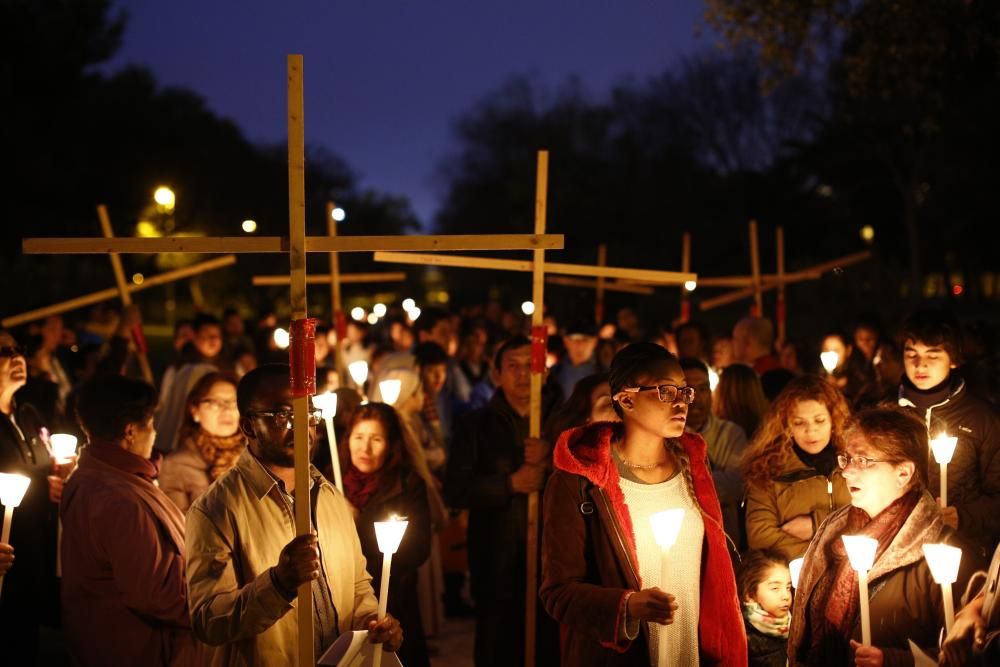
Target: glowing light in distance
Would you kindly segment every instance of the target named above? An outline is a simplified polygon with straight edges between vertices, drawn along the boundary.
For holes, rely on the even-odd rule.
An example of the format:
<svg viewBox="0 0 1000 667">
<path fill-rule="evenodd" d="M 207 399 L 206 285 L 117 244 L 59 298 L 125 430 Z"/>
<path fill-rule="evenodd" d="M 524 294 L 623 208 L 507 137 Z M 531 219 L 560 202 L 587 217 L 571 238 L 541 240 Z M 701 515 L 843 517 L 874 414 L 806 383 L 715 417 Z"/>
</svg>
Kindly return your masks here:
<svg viewBox="0 0 1000 667">
<path fill-rule="evenodd" d="M 411 310 L 416 307 L 415 299 L 408 298 L 403 300 L 402 304 L 402 308 L 407 312 Z"/>
<path fill-rule="evenodd" d="M 337 222 L 343 222 L 346 218 L 346 212 L 341 207 L 337 207 L 333 209 L 331 216 L 333 220 Z"/>
<path fill-rule="evenodd" d="M 169 187 L 163 186 L 159 186 L 154 192 L 153 198 L 156 203 L 165 209 L 170 210 L 174 208 L 176 199 L 175 194 Z"/>
<path fill-rule="evenodd" d="M 356 321 L 364 321 L 366 314 L 364 309 L 360 307 L 354 307 L 350 312 L 352 319 Z"/>
<path fill-rule="evenodd" d="M 144 277 L 142 273 L 135 273 L 132 277 L 132 282 L 136 285 L 141 285 L 144 281 Z"/>
<path fill-rule="evenodd" d="M 276 346 L 280 349 L 287 349 L 290 343 L 290 336 L 288 331 L 282 328 L 276 328 L 273 333 L 273 339 Z"/>
<path fill-rule="evenodd" d="M 693 292 L 696 289 L 697 285 L 696 281 L 692 280 L 684 282 L 684 289 L 689 292 Z"/>
<path fill-rule="evenodd" d="M 243 231 L 247 233 L 252 233 L 256 231 L 257 227 L 257 224 L 254 220 L 248 219 L 243 221 L 241 226 Z"/>
<path fill-rule="evenodd" d="M 530 301 L 526 301 L 521 304 L 521 309 L 524 314 L 528 316 L 532 315 L 535 311 L 535 305 Z"/>
<path fill-rule="evenodd" d="M 376 317 L 380 318 L 385 316 L 387 312 L 387 306 L 383 303 L 376 303 L 373 307 L 373 313 Z"/>
</svg>

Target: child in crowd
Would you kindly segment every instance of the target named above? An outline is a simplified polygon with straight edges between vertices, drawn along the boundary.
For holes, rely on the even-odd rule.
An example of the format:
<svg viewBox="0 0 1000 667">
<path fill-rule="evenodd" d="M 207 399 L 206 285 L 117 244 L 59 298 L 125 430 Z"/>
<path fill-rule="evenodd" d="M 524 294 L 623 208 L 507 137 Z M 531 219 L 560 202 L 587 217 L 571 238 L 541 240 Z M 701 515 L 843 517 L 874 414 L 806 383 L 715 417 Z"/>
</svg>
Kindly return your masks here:
<svg viewBox="0 0 1000 667">
<path fill-rule="evenodd" d="M 742 606 L 748 641 L 749 667 L 785 667 L 787 660 L 787 642 L 791 616 L 792 592 L 790 572 L 786 561 L 776 552 L 764 550 L 753 550 L 745 555 L 739 570 L 737 583 Z"/>
</svg>

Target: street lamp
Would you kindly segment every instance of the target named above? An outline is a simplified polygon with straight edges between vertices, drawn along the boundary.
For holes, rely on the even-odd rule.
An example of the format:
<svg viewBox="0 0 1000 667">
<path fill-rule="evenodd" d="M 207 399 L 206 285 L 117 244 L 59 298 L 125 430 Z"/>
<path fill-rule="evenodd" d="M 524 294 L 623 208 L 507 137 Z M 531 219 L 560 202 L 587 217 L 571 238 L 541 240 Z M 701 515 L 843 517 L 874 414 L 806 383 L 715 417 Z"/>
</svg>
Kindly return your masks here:
<svg viewBox="0 0 1000 667">
<path fill-rule="evenodd" d="M 166 212 L 172 212 L 175 206 L 176 199 L 175 194 L 168 186 L 159 186 L 154 192 L 153 198 L 156 203 L 160 207 Z"/>
</svg>

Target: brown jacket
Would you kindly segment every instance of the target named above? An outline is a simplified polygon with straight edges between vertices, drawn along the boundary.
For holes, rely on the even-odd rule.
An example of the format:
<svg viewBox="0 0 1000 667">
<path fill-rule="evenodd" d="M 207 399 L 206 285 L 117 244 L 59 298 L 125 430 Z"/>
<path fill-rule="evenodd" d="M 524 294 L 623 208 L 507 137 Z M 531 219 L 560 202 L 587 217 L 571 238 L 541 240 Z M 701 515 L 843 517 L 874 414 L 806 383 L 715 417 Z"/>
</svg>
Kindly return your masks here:
<svg viewBox="0 0 1000 667">
<path fill-rule="evenodd" d="M 159 478 L 160 488 L 175 504 L 185 514 L 197 498 L 204 494 L 211 482 L 206 461 L 199 452 L 191 439 L 186 439 L 179 448 L 166 455 L 161 466 Z"/>
<path fill-rule="evenodd" d="M 748 482 L 746 505 L 746 519 L 747 539 L 750 549 L 774 549 L 790 560 L 803 556 L 810 540 L 800 540 L 783 531 L 781 525 L 800 514 L 812 516 L 814 528 L 819 526 L 831 512 L 850 503 L 850 495 L 840 469 L 835 469 L 829 479 L 802 462 L 793 452 L 789 450 L 778 475 L 774 477 L 766 487 Z M 828 482 L 832 484 L 832 496 L 829 492 Z"/>
<path fill-rule="evenodd" d="M 547 612 L 569 630 L 562 650 L 562 664 L 574 666 L 649 666 L 649 655 L 646 624 L 635 641 L 630 641 L 621 633 L 626 592 L 641 590 L 631 517 L 619 484 L 618 474 L 610 450 L 612 440 L 621 437 L 620 425 L 598 423 L 563 433 L 554 452 L 555 471 L 546 488 L 540 596 Z M 696 500 L 704 516 L 705 538 L 700 589 L 699 648 L 703 665 L 747 666 L 746 638 L 724 531 L 721 524 L 721 511 L 706 461 L 706 445 L 700 436 L 686 433 L 679 439 L 690 459 Z"/>
<path fill-rule="evenodd" d="M 869 573 L 869 590 L 872 645 L 883 650 L 885 667 L 914 665 L 908 646 L 908 638 L 935 657 L 940 628 L 944 625 L 941 587 L 934 582 L 922 552 L 922 544 L 949 541 L 950 534 L 943 525 L 939 508 L 929 493 L 925 492 L 895 537 Z M 829 551 L 832 543 L 840 538 L 846 529 L 849 508 L 842 508 L 830 516 L 817 532 L 807 551 L 795 597 L 788 646 L 789 665 L 804 665 L 809 646 L 808 603 L 822 575 L 834 568 Z M 975 568 L 975 563 L 967 563 L 963 552 L 963 567 L 958 581 L 952 589 L 961 593 L 967 579 L 965 573 Z M 861 641 L 860 619 L 856 623 L 853 639 Z M 836 664 L 832 655 L 829 664 Z"/>
</svg>

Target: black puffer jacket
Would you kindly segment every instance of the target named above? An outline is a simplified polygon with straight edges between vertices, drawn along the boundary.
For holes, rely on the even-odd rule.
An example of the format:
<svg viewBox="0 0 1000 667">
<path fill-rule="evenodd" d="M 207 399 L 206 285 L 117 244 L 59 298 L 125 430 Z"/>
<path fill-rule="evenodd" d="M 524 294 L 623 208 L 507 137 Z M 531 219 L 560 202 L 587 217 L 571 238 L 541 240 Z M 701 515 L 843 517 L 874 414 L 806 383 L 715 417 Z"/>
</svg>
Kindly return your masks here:
<svg viewBox="0 0 1000 667">
<path fill-rule="evenodd" d="M 953 375 L 953 387 L 947 398 L 925 410 L 920 409 L 906 396 L 912 391 L 905 380 L 900 389 L 899 404 L 914 411 L 927 425 L 930 438 L 936 437 L 946 430 L 949 435 L 959 437 L 952 460 L 948 465 L 948 503 L 957 509 L 959 520 L 957 533 L 961 541 L 979 546 L 980 558 L 987 559 L 1000 539 L 1000 420 L 991 406 L 968 392 L 964 381 Z M 935 496 L 940 493 L 940 468 L 928 448 L 929 474 L 929 488 Z"/>
</svg>

